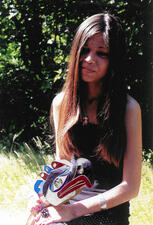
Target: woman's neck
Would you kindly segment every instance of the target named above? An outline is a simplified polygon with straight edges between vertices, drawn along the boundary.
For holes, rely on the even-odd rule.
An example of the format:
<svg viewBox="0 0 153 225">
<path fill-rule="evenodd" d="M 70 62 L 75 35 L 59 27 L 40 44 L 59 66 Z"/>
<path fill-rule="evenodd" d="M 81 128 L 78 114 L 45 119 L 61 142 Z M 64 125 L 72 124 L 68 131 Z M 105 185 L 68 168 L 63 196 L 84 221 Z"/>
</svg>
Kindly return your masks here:
<svg viewBox="0 0 153 225">
<path fill-rule="evenodd" d="M 100 83 L 88 83 L 88 98 L 89 102 L 90 100 L 98 98 L 101 92 L 101 88 L 102 84 Z"/>
</svg>

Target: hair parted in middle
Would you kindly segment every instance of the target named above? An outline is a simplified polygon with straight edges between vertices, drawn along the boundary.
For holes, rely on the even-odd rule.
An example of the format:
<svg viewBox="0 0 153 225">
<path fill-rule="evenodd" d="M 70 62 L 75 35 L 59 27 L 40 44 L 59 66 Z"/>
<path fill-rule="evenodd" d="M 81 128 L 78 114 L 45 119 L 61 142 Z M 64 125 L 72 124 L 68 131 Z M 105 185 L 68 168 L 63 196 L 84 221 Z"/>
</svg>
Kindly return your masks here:
<svg viewBox="0 0 153 225">
<path fill-rule="evenodd" d="M 57 134 L 57 141 L 60 152 L 60 157 L 70 159 L 73 154 L 79 156 L 79 151 L 73 144 L 69 132 L 73 125 L 79 121 L 81 117 L 82 106 L 87 99 L 87 84 L 82 81 L 80 71 L 80 58 L 82 49 L 88 40 L 94 35 L 100 33 L 102 34 L 104 41 L 109 50 L 109 67 L 106 74 L 102 79 L 102 89 L 98 104 L 97 117 L 99 124 L 103 129 L 99 145 L 97 149 L 97 153 L 102 158 L 103 153 L 107 154 L 108 160 L 116 165 L 118 165 L 125 152 L 126 143 L 125 114 L 127 99 L 125 80 L 125 74 L 126 70 L 125 63 L 126 57 L 124 33 L 119 19 L 114 16 L 107 13 L 102 13 L 100 14 L 96 14 L 86 19 L 78 28 L 72 45 L 66 80 L 62 90 L 63 95 L 62 102 L 60 106 L 58 127 Z"/>
</svg>

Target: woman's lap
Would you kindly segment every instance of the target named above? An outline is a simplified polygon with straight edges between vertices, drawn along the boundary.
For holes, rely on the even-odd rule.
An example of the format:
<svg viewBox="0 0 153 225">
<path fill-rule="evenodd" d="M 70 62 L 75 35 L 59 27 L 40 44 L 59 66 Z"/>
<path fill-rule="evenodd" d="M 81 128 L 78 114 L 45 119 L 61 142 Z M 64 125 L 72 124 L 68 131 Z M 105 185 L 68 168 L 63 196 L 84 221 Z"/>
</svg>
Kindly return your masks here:
<svg viewBox="0 0 153 225">
<path fill-rule="evenodd" d="M 112 217 L 105 214 L 99 214 L 97 213 L 92 215 L 86 216 L 84 216 L 73 220 L 67 223 L 67 225 L 129 225 L 128 218 L 124 218 Z"/>
</svg>

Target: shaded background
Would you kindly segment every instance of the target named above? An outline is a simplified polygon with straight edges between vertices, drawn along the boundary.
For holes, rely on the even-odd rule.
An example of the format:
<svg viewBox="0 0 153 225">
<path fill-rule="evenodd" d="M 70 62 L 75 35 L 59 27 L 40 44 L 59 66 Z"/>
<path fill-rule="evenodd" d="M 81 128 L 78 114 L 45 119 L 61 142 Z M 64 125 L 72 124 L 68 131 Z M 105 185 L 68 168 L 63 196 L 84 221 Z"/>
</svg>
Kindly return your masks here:
<svg viewBox="0 0 153 225">
<path fill-rule="evenodd" d="M 150 154 L 150 149 L 152 149 L 152 116 L 153 112 L 152 97 L 152 66 L 153 60 L 152 56 L 153 34 L 152 26 L 153 14 L 153 10 L 152 1 L 148 0 L 117 1 L 113 0 L 86 0 L 82 1 L 72 0 L 2 0 L 2 4 L 0 4 L 0 98 L 0 146 L 9 145 L 16 139 L 16 148 L 23 142 L 30 142 L 32 138 L 38 136 L 42 141 L 47 139 L 50 133 L 49 124 L 49 114 L 51 102 L 55 94 L 60 88 L 65 78 L 67 63 L 69 59 L 69 53 L 72 41 L 77 27 L 85 18 L 94 14 L 106 11 L 120 17 L 125 31 L 128 58 L 127 83 L 127 88 L 130 94 L 140 103 L 142 111 L 143 127 L 143 146 L 145 154 Z"/>
</svg>

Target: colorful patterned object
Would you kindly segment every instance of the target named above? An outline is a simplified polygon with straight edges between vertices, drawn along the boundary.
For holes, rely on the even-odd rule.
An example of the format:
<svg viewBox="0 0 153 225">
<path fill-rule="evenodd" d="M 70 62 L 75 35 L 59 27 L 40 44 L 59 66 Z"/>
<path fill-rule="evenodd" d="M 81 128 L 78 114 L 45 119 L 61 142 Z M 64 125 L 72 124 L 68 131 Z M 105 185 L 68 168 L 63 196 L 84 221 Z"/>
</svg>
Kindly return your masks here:
<svg viewBox="0 0 153 225">
<path fill-rule="evenodd" d="M 44 168 L 44 172 L 41 172 L 40 175 L 42 179 L 41 180 L 37 180 L 34 186 L 35 191 L 41 199 L 46 201 L 46 203 L 50 203 L 52 205 L 56 206 L 64 203 L 75 196 L 76 195 L 81 192 L 82 188 L 86 186 L 91 187 L 92 186 L 90 181 L 88 177 L 87 177 L 90 172 L 91 167 L 91 163 L 88 159 L 80 158 L 71 162 L 70 162 L 66 160 L 62 160 L 52 161 L 51 166 L 45 165 Z"/>
</svg>

